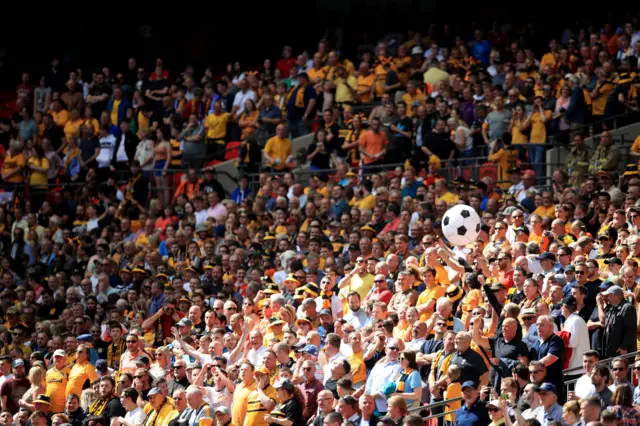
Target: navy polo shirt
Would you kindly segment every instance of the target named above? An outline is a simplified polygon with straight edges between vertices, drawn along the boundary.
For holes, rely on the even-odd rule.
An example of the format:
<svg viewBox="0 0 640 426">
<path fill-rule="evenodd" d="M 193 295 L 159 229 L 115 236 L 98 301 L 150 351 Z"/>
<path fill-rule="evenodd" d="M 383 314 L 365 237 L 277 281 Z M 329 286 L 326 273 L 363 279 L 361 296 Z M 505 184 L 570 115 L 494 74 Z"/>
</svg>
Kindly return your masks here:
<svg viewBox="0 0 640 426">
<path fill-rule="evenodd" d="M 479 399 L 470 407 L 463 403 L 462 407 L 456 411 L 456 421 L 458 426 L 488 426 L 492 421 L 489 416 L 486 405 Z"/>
<path fill-rule="evenodd" d="M 553 334 L 550 338 L 542 342 L 539 340 L 533 345 L 532 350 L 536 356 L 536 359 L 539 360 L 550 354 L 559 358 L 552 364 L 547 367 L 546 380 L 556 385 L 556 387 L 562 384 L 562 369 L 564 350 L 564 341 L 557 335 Z"/>
</svg>

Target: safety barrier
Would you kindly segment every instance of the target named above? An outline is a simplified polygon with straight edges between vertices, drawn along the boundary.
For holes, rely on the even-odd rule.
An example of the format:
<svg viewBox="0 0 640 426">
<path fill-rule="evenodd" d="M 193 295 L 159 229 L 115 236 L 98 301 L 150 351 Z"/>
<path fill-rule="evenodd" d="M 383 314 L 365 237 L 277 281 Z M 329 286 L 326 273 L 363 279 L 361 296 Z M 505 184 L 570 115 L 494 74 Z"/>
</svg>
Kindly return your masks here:
<svg viewBox="0 0 640 426">
<path fill-rule="evenodd" d="M 606 365 L 608 368 L 614 360 L 632 358 L 640 355 L 640 351 L 634 352 L 613 357 L 601 360 L 596 364 Z M 563 377 L 576 375 L 570 373 L 581 371 L 584 367 L 573 367 L 575 368 L 566 369 L 562 371 Z M 566 391 L 568 392 L 570 388 L 570 385 L 574 385 L 580 378 L 576 379 L 564 380 Z"/>
</svg>

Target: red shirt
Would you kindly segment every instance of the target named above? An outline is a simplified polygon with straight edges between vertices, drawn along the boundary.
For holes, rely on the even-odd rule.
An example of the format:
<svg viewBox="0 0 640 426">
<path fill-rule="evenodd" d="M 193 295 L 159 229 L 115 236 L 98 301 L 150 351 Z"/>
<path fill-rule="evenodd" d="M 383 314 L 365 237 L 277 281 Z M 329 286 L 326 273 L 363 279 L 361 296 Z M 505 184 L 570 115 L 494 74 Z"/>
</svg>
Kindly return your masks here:
<svg viewBox="0 0 640 426">
<path fill-rule="evenodd" d="M 505 286 L 507 290 L 514 286 L 513 277 L 513 270 L 511 270 L 505 274 L 501 272 L 500 271 L 498 281 Z"/>
<path fill-rule="evenodd" d="M 276 68 L 280 70 L 283 78 L 288 78 L 290 74 L 290 70 L 291 66 L 296 62 L 293 58 L 286 59 L 282 58 L 276 64 Z"/>
</svg>

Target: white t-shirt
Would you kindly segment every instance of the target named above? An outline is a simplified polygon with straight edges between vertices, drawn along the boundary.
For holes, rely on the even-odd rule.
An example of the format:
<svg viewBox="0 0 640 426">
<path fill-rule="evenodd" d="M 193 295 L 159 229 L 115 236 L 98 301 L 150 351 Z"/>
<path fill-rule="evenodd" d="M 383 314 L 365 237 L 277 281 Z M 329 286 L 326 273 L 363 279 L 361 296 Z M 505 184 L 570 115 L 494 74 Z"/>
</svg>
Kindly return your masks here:
<svg viewBox="0 0 640 426">
<path fill-rule="evenodd" d="M 96 159 L 96 161 L 98 164 L 99 168 L 105 168 L 109 166 L 112 159 L 116 143 L 116 139 L 113 135 L 109 135 L 104 137 L 99 140 L 100 150 Z"/>
<path fill-rule="evenodd" d="M 126 138 L 124 134 L 121 137 L 120 145 L 119 146 L 116 155 L 116 162 L 127 162 L 129 161 L 125 148 L 125 140 Z"/>
<path fill-rule="evenodd" d="M 568 368 L 570 369 L 582 367 L 583 354 L 590 349 L 590 340 L 587 326 L 584 320 L 576 313 L 572 313 L 566 320 L 563 326 L 563 330 L 571 333 L 569 345 L 572 349 L 572 354 Z M 583 367 L 579 371 L 575 371 L 574 374 L 585 374 Z"/>
<path fill-rule="evenodd" d="M 240 114 L 244 111 L 245 106 L 245 102 L 250 99 L 256 102 L 256 96 L 255 92 L 251 90 L 247 90 L 244 94 L 242 91 L 237 92 L 234 98 L 233 107 L 237 106 L 238 108 L 237 113 Z"/>
<path fill-rule="evenodd" d="M 131 411 L 127 412 L 125 416 L 125 420 L 132 426 L 137 426 L 141 425 L 144 421 L 145 417 L 145 413 L 144 412 L 140 407 L 137 407 Z"/>
</svg>

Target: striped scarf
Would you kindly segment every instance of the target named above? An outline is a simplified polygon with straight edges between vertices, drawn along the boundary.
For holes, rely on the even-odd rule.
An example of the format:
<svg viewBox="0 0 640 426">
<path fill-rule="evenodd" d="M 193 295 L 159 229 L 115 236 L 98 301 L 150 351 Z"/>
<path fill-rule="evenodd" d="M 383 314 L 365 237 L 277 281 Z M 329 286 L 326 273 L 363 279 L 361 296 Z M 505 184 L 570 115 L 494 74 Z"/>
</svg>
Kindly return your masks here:
<svg viewBox="0 0 640 426">
<path fill-rule="evenodd" d="M 125 343 L 123 338 L 120 342 L 117 346 L 114 341 L 108 346 L 107 353 L 107 362 L 108 366 L 118 371 L 121 356 L 125 350 Z"/>
<path fill-rule="evenodd" d="M 323 304 L 322 309 L 331 309 L 331 299 L 333 295 L 332 291 L 327 292 L 321 291 L 321 296 L 323 300 Z"/>
<path fill-rule="evenodd" d="M 435 374 L 434 373 L 436 380 L 440 379 L 443 375 L 447 373 L 449 367 L 454 353 L 446 355 L 442 349 L 437 354 L 432 365 L 436 367 Z M 443 355 L 445 357 L 443 361 L 442 366 L 439 367 L 439 362 Z"/>
<path fill-rule="evenodd" d="M 100 417 L 104 412 L 109 402 L 113 399 L 111 394 L 108 398 L 100 399 L 95 400 L 97 401 L 92 402 L 88 410 L 89 414 Z"/>
<path fill-rule="evenodd" d="M 414 370 L 410 368 L 406 368 L 408 369 L 404 370 L 397 376 L 396 381 L 396 392 L 404 392 L 405 390 L 405 383 L 409 376 Z"/>
</svg>

